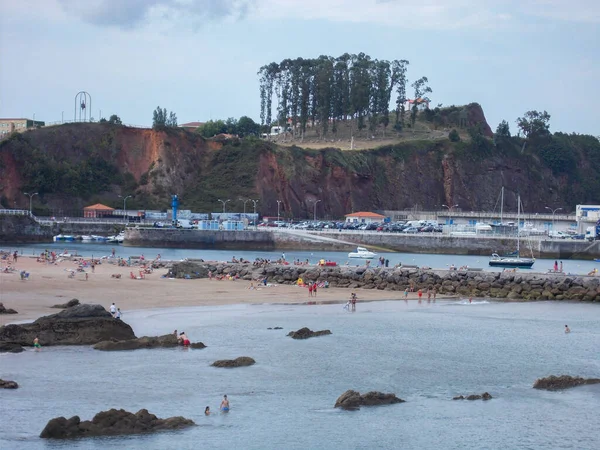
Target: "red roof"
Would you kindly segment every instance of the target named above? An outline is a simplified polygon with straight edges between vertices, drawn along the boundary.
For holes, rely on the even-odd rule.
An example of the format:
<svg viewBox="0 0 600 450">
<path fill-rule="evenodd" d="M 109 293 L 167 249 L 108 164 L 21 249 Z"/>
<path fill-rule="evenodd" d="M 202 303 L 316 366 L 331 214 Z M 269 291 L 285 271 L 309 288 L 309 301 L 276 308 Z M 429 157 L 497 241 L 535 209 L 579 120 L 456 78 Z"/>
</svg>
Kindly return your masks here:
<svg viewBox="0 0 600 450">
<path fill-rule="evenodd" d="M 97 210 L 114 211 L 114 208 L 98 203 L 96 204 L 84 207 L 83 209 L 86 210 Z"/>
<path fill-rule="evenodd" d="M 384 216 L 376 213 L 368 212 L 356 212 L 358 213 L 354 213 L 346 215 L 345 217 L 370 218 L 382 219 L 386 217 Z"/>
</svg>

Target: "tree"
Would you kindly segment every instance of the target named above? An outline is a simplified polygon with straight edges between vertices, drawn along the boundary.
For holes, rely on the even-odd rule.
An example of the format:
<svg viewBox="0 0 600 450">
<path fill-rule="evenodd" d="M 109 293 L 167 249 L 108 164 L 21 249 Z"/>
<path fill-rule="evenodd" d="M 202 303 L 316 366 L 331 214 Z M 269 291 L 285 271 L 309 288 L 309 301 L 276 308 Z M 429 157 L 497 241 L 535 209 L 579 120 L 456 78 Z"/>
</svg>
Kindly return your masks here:
<svg viewBox="0 0 600 450">
<path fill-rule="evenodd" d="M 503 120 L 498 126 L 496 130 L 495 137 L 500 138 L 511 138 L 511 135 L 509 125 L 507 121 Z"/>
<path fill-rule="evenodd" d="M 166 109 L 161 109 L 159 105 L 153 113 L 153 128 L 155 129 L 163 127 L 165 127 L 167 122 L 167 113 Z"/>
<path fill-rule="evenodd" d="M 174 112 L 170 112 L 169 115 L 169 117 L 166 122 L 166 126 L 171 127 L 177 127 L 178 125 L 177 121 L 177 117 L 175 113 Z"/>
<path fill-rule="evenodd" d="M 240 137 L 255 136 L 260 136 L 260 125 L 258 124 L 252 119 L 246 116 L 242 116 L 237 122 L 237 133 Z"/>
<path fill-rule="evenodd" d="M 413 127 L 414 127 L 416 120 L 418 109 L 418 104 L 421 102 L 427 102 L 431 100 L 425 94 L 431 93 L 432 89 L 428 85 L 428 81 L 427 77 L 422 77 L 415 81 L 411 86 L 414 90 L 414 96 L 413 105 L 411 113 L 411 122 Z"/>
<path fill-rule="evenodd" d="M 452 129 L 449 134 L 448 136 L 450 141 L 453 142 L 459 142 L 461 139 L 456 129 Z"/>
<path fill-rule="evenodd" d="M 215 135 L 227 132 L 227 128 L 226 124 L 223 120 L 219 120 L 213 121 L 214 120 L 209 120 L 197 129 L 197 132 L 201 134 L 203 137 L 208 138 L 215 136 Z"/>
<path fill-rule="evenodd" d="M 122 125 L 122 122 L 119 116 L 115 114 L 111 115 L 108 121 L 110 124 Z"/>
<path fill-rule="evenodd" d="M 519 128 L 526 138 L 531 139 L 547 137 L 550 135 L 549 126 L 550 115 L 546 111 L 540 112 L 533 110 L 525 113 L 523 117 L 519 117 L 516 122 Z"/>
</svg>

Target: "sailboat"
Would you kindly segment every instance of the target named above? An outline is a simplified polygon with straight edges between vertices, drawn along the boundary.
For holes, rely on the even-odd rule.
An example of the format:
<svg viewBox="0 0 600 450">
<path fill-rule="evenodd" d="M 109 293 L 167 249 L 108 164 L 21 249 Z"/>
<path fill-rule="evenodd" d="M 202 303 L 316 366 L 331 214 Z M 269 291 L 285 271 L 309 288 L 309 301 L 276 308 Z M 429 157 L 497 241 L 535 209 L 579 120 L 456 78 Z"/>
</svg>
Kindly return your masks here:
<svg viewBox="0 0 600 450">
<path fill-rule="evenodd" d="M 503 185 L 501 189 L 500 200 L 500 219 L 499 223 L 495 222 L 489 223 L 493 230 L 494 234 L 500 234 L 505 235 L 507 234 L 512 235 L 514 232 L 514 222 L 504 222 L 503 219 L 504 190 L 504 186 Z"/>
<path fill-rule="evenodd" d="M 516 268 L 531 268 L 535 262 L 535 258 L 522 258 L 520 255 L 520 229 L 519 225 L 520 221 L 520 211 L 521 207 L 520 194 L 518 200 L 517 227 L 517 248 L 515 253 L 507 256 L 500 256 L 496 253 L 493 253 L 491 258 L 489 261 L 489 266 L 495 267 Z"/>
</svg>

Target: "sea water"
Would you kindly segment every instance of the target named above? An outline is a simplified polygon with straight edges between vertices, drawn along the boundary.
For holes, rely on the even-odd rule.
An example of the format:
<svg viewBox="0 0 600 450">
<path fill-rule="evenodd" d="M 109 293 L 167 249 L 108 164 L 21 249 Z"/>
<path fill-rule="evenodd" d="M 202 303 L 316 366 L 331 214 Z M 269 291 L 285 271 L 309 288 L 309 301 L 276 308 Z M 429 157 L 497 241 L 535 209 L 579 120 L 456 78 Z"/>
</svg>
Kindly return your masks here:
<svg viewBox="0 0 600 450">
<path fill-rule="evenodd" d="M 176 330 L 185 331 L 192 341 L 203 341 L 208 347 L 202 350 L 160 349 L 102 353 L 89 347 L 44 347 L 39 351 L 0 355 L 0 377 L 19 382 L 20 389 L 0 391 L 0 449 L 290 449 L 599 449 L 600 435 L 597 430 L 600 385 L 583 386 L 558 393 L 531 389 L 536 377 L 565 374 L 589 377 L 600 377 L 600 312 L 599 305 L 555 302 L 517 303 L 455 300 L 433 303 L 410 301 L 358 303 L 356 313 L 346 312 L 340 304 L 304 306 L 271 305 L 177 308 L 131 312 L 124 317 L 138 336 L 164 334 Z M 194 420 L 198 426 L 178 431 L 139 436 L 82 439 L 67 441 L 45 441 L 37 436 L 52 417 L 78 415 L 84 420 L 108 408 L 122 408 L 134 412 L 144 407 L 161 418 L 180 415 Z M 333 408 L 336 398 L 346 390 L 394 392 L 407 403 L 348 411 Z M 212 368 L 212 361 L 250 355 L 257 362 L 254 366 L 230 369 Z M 297 341 L 285 336 L 288 332 L 306 326 L 314 330 L 331 329 L 332 335 Z M 488 391 L 494 398 L 488 401 L 453 401 L 452 396 L 484 393 Z M 227 394 L 232 407 L 229 413 L 217 412 L 223 394 Z M 214 414 L 205 417 L 204 407 L 210 406 Z M 573 332 L 564 334 L 565 323 Z M 284 330 L 268 330 L 279 325 Z"/>
</svg>

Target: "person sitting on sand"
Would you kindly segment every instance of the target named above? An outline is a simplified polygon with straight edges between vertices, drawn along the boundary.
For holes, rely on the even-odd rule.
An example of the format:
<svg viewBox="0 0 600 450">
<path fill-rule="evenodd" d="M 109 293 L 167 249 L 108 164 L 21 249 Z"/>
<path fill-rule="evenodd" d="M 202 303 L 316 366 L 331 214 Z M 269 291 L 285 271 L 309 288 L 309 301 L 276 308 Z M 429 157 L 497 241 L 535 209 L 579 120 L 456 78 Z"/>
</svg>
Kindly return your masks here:
<svg viewBox="0 0 600 450">
<path fill-rule="evenodd" d="M 226 394 L 224 397 L 221 403 L 220 407 L 221 411 L 226 412 L 228 412 L 230 408 L 229 401 Z"/>
<path fill-rule="evenodd" d="M 565 325 L 565 333 L 570 333 L 570 327 L 569 329 L 568 325 Z"/>
<path fill-rule="evenodd" d="M 251 282 L 248 288 L 250 290 L 254 290 L 255 288 L 254 284 L 255 283 Z"/>
<path fill-rule="evenodd" d="M 211 411 L 210 413 L 210 407 L 208 406 L 206 406 L 205 411 L 205 415 L 208 415 L 206 416 L 210 415 Z"/>
</svg>

